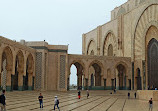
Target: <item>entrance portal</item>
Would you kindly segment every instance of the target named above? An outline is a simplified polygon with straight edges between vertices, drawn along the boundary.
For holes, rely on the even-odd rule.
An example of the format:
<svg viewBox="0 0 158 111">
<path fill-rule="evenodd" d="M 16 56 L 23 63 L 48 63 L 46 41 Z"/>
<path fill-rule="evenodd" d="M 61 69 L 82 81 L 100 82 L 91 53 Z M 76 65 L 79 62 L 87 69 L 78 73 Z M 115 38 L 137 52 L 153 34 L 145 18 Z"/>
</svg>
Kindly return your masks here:
<svg viewBox="0 0 158 111">
<path fill-rule="evenodd" d="M 150 88 L 154 88 L 157 87 L 158 89 L 158 81 L 157 83 L 158 79 L 158 41 L 155 39 L 151 39 L 148 45 L 148 51 L 147 55 L 148 61 L 147 60 L 148 64 L 148 85 Z"/>
</svg>

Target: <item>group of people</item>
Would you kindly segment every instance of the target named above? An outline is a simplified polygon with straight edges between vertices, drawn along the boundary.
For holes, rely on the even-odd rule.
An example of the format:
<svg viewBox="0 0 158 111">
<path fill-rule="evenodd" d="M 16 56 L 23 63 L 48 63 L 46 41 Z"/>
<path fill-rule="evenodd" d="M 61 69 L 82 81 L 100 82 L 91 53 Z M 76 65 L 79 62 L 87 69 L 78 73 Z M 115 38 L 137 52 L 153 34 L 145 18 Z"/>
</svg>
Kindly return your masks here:
<svg viewBox="0 0 158 111">
<path fill-rule="evenodd" d="M 130 99 L 130 92 L 128 92 L 128 99 Z M 135 91 L 134 96 L 136 100 L 136 98 L 137 95 Z"/>
<path fill-rule="evenodd" d="M 81 91 L 79 89 L 78 94 L 78 99 L 82 98 L 81 97 Z M 89 91 L 87 89 L 87 100 L 89 96 Z"/>
<path fill-rule="evenodd" d="M 54 111 L 56 107 L 56 105 L 59 110 L 60 111 L 59 104 L 59 100 L 57 96 L 55 96 L 54 103 Z M 40 96 L 38 97 L 40 105 L 40 109 L 43 109 L 43 97 L 41 93 L 40 92 Z"/>
<path fill-rule="evenodd" d="M 0 103 L 1 111 L 6 111 L 6 104 L 5 100 L 6 100 L 5 94 L 5 90 L 2 90 L 2 94 L 0 96 Z M 55 96 L 54 103 L 54 111 L 57 105 L 58 110 L 60 111 L 59 104 L 59 100 L 57 96 Z M 43 97 L 41 92 L 38 98 L 40 105 L 40 109 L 44 108 L 43 107 Z M 153 106 L 153 102 L 152 97 L 149 101 L 149 111 L 151 110 L 152 111 Z M 78 99 L 82 98 L 81 97 L 81 92 L 79 89 L 78 94 Z M 87 100 L 89 96 L 89 91 L 87 89 Z M 130 97 L 130 92 L 128 92 L 128 100 Z M 136 100 L 136 91 L 134 94 Z"/>
</svg>

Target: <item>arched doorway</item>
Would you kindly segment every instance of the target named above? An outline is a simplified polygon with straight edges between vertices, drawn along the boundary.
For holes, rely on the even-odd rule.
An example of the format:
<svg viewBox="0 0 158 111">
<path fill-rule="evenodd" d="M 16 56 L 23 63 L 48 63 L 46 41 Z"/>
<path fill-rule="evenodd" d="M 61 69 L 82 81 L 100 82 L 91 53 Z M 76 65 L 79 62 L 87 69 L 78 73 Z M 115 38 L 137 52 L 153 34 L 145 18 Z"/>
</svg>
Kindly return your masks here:
<svg viewBox="0 0 158 111">
<path fill-rule="evenodd" d="M 101 68 L 98 64 L 94 62 L 89 68 L 89 69 L 93 67 L 94 71 L 95 72 L 90 74 L 91 76 L 91 86 L 101 86 Z"/>
<path fill-rule="evenodd" d="M 77 69 L 75 65 L 73 63 L 70 68 L 70 75 L 68 79 L 68 86 L 67 90 L 77 90 L 78 86 L 77 88 Z"/>
<path fill-rule="evenodd" d="M 124 66 L 125 65 L 119 64 L 117 67 L 118 73 L 119 85 L 119 89 L 122 90 L 126 89 L 127 87 L 126 88 L 127 84 L 126 86 L 127 82 L 126 84 L 127 81 L 126 70 Z"/>
<path fill-rule="evenodd" d="M 141 73 L 139 68 L 138 67 L 136 71 L 137 75 L 136 79 L 137 83 L 137 90 L 142 90 L 141 79 Z"/>
<path fill-rule="evenodd" d="M 82 66 L 79 62 L 74 62 L 72 65 L 71 63 L 70 70 L 73 64 L 75 66 L 77 70 L 77 75 L 76 73 L 77 77 L 77 90 L 81 90 L 85 87 L 83 87 L 84 85 L 83 81 L 84 83 L 84 77 L 83 72 L 84 72 L 83 68 L 83 64 Z M 68 91 L 69 89 L 70 83 L 70 79 L 71 79 L 69 75 L 68 80 Z"/>
<path fill-rule="evenodd" d="M 148 64 L 147 62 L 148 66 L 148 85 L 150 88 L 154 88 L 157 87 L 158 89 L 158 81 L 157 83 L 158 77 L 158 42 L 157 40 L 153 38 L 153 39 L 150 40 L 148 44 L 147 55 L 147 57 L 148 61 L 147 59 Z"/>
<path fill-rule="evenodd" d="M 11 91 L 11 76 L 13 64 L 13 55 L 11 50 L 9 46 L 8 46 L 4 48 L 2 55 L 2 59 L 1 64 L 2 67 L 1 70 L 2 68 L 1 72 L 2 76 L 1 79 L 1 84 L 2 88 L 8 90 L 6 91 Z"/>
<path fill-rule="evenodd" d="M 26 62 L 26 74 L 23 78 L 24 91 L 25 90 L 33 90 L 34 88 L 34 79 L 33 75 L 34 69 L 34 60 L 32 54 L 29 54 Z"/>
<path fill-rule="evenodd" d="M 11 75 L 11 82 L 12 90 L 18 90 L 18 57 L 16 57 L 15 64 L 15 75 Z"/>
</svg>

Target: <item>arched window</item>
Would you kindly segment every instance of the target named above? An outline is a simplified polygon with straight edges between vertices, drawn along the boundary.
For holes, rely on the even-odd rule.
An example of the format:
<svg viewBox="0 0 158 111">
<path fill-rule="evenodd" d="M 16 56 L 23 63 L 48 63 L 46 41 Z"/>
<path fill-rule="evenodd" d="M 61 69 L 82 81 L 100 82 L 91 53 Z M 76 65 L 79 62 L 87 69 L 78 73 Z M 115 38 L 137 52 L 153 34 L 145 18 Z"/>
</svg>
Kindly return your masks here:
<svg viewBox="0 0 158 111">
<path fill-rule="evenodd" d="M 113 56 L 113 46 L 110 44 L 108 47 L 108 56 Z"/>
</svg>

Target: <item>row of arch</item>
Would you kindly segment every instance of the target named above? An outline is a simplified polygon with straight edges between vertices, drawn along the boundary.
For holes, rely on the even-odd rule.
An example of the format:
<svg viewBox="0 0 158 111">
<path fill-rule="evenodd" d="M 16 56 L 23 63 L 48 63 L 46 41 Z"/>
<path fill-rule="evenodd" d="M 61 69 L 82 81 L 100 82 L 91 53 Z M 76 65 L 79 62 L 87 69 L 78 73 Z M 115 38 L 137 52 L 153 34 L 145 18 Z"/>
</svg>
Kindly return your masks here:
<svg viewBox="0 0 158 111">
<path fill-rule="evenodd" d="M 77 72 L 77 83 L 78 89 L 83 89 L 84 86 L 84 89 L 93 89 L 97 88 L 104 89 L 112 89 L 116 88 L 121 90 L 124 89 L 131 89 L 131 78 L 128 73 L 128 67 L 126 63 L 122 62 L 117 63 L 114 68 L 108 68 L 105 72 L 105 66 L 100 62 L 96 60 L 92 61 L 88 66 L 88 68 L 86 68 L 85 64 L 81 61 L 76 61 L 76 60 L 70 64 L 69 69 L 70 69 L 72 64 L 76 66 Z M 70 75 L 68 77 L 68 87 L 69 85 Z M 86 71 L 87 69 L 88 71 L 88 72 Z"/>
<path fill-rule="evenodd" d="M 12 90 L 30 90 L 34 89 L 34 59 L 32 53 L 24 54 L 22 49 L 21 51 L 20 49 L 16 52 L 11 49 L 10 46 L 7 46 L 3 48 L 1 46 L 1 66 L 0 83 L 1 89 Z"/>
<path fill-rule="evenodd" d="M 106 56 L 115 56 L 117 52 L 117 43 L 116 38 L 113 32 L 111 31 L 109 31 L 106 36 L 104 41 L 103 48 L 103 55 Z M 97 55 L 97 53 L 96 42 L 92 39 L 91 39 L 87 47 L 87 55 Z"/>
</svg>

